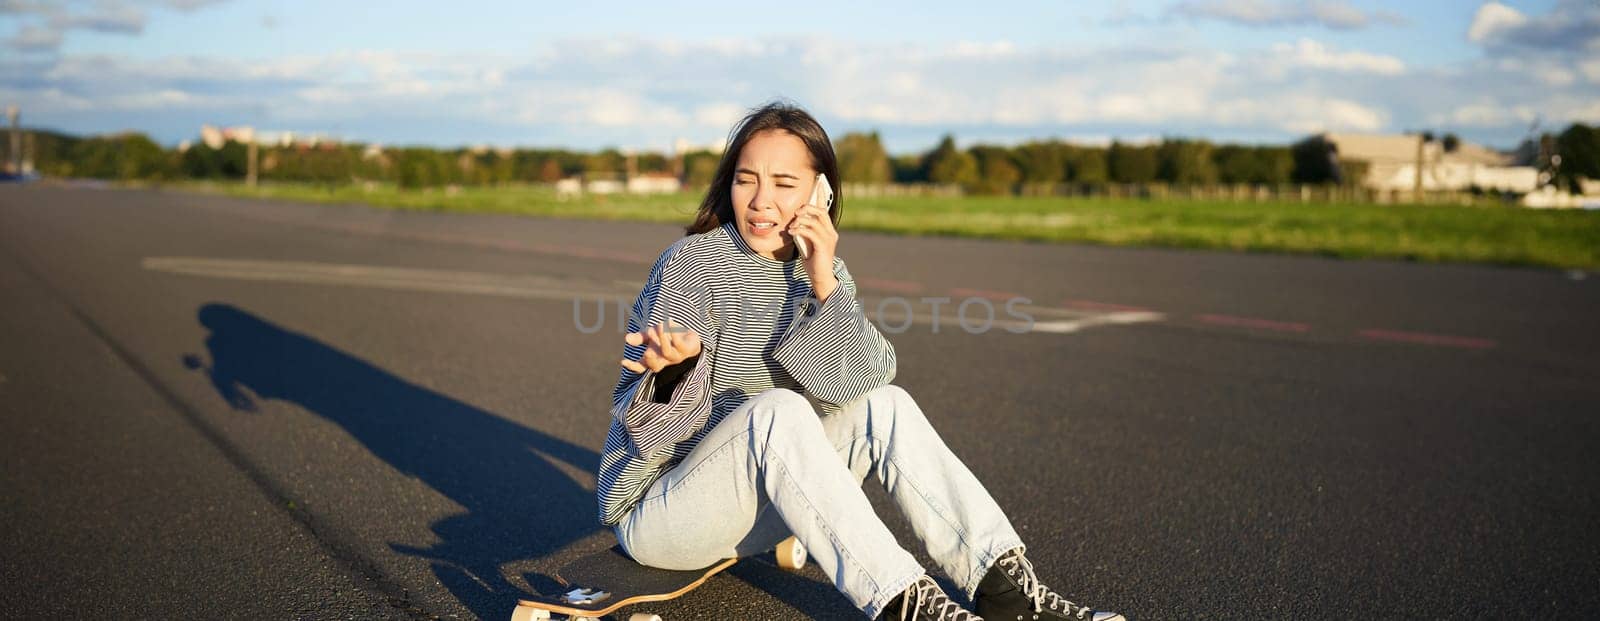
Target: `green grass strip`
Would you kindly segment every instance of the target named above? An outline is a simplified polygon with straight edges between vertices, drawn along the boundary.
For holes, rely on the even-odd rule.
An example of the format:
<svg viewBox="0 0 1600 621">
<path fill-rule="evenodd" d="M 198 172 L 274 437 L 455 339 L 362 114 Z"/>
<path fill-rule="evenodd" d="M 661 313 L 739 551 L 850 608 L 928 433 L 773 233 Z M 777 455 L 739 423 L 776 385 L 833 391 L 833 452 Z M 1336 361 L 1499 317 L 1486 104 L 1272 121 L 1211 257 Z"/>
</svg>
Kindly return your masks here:
<svg viewBox="0 0 1600 621">
<path fill-rule="evenodd" d="M 1398 205 L 1136 199 L 971 196 L 955 198 L 853 198 L 847 200 L 841 229 L 916 235 L 940 235 L 1000 239 L 1307 254 L 1348 258 L 1377 258 L 1600 270 L 1600 211 L 1538 210 L 1507 206 Z M 253 190 L 237 183 L 184 183 L 169 187 L 192 191 L 305 202 L 362 204 L 399 209 L 470 213 L 519 214 L 548 217 L 688 223 L 698 205 L 699 195 L 597 195 L 563 198 L 544 186 L 464 187 L 450 191 L 444 189 L 402 190 L 392 186 L 264 184 Z"/>
</svg>

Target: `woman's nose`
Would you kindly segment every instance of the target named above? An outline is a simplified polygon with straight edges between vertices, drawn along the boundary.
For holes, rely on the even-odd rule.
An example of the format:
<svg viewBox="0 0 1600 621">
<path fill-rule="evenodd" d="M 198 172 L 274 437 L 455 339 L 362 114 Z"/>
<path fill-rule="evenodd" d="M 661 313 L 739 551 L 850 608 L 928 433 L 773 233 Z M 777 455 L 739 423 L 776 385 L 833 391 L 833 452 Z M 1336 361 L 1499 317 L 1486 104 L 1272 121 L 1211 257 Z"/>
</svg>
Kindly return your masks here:
<svg viewBox="0 0 1600 621">
<path fill-rule="evenodd" d="M 777 205 L 774 199 L 775 193 L 769 189 L 758 186 L 751 199 L 749 206 L 754 209 L 764 209 L 768 208 L 777 209 Z"/>
</svg>

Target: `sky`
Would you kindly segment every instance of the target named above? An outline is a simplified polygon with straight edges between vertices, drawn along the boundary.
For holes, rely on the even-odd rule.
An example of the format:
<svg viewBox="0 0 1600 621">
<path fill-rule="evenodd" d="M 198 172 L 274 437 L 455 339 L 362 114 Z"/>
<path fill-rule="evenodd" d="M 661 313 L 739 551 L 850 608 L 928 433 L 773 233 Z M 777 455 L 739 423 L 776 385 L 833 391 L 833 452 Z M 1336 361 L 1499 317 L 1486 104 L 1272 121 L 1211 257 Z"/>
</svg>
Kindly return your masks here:
<svg viewBox="0 0 1600 621">
<path fill-rule="evenodd" d="M 1572 122 L 1600 123 L 1600 2 L 1584 0 L 1370 2 L 1363 0 L 1217 0 L 870 2 L 820 0 L 794 5 L 741 2 L 640 3 L 234 0 L 0 0 L 0 105 L 20 105 L 24 125 L 86 135 L 136 129 L 167 145 L 197 137 L 202 124 L 321 134 L 352 141 L 399 145 L 668 149 L 679 139 L 698 145 L 719 144 L 745 111 L 775 98 L 808 108 L 835 138 L 851 131 L 878 131 L 890 153 L 922 152 L 950 133 L 963 145 L 1061 139 L 1090 143 L 1184 137 L 1243 143 L 1286 143 L 1318 131 L 1378 133 L 1430 130 L 1501 148 L 1510 148 L 1535 131 L 1559 131 Z"/>
</svg>

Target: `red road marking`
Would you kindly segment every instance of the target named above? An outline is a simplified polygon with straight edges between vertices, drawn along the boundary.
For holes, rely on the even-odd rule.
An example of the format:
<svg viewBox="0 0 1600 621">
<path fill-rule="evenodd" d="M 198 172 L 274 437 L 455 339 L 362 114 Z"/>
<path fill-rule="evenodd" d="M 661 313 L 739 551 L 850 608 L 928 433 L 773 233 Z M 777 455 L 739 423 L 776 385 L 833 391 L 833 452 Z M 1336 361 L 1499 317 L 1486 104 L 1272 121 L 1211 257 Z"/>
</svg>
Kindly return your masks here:
<svg viewBox="0 0 1600 621">
<path fill-rule="evenodd" d="M 919 282 L 874 278 L 857 278 L 856 282 L 860 285 L 873 289 L 895 291 L 903 293 L 917 293 L 923 291 L 923 286 Z"/>
<path fill-rule="evenodd" d="M 948 291 L 953 297 L 977 297 L 1000 301 L 1007 301 L 1016 298 L 1025 297 L 1013 293 L 990 290 L 963 288 L 953 288 Z"/>
<path fill-rule="evenodd" d="M 1489 339 L 1425 333 L 1398 331 L 1378 329 L 1365 329 L 1358 332 L 1361 336 L 1371 339 L 1431 345 L 1479 349 L 1486 349 L 1496 347 L 1496 342 Z"/>
<path fill-rule="evenodd" d="M 1091 310 L 1114 311 L 1145 312 L 1150 312 L 1151 309 L 1140 307 L 1083 300 L 1066 300 L 1063 305 L 1070 307 Z"/>
<path fill-rule="evenodd" d="M 1214 314 L 1203 314 L 1196 317 L 1199 321 L 1215 324 L 1287 332 L 1306 332 L 1310 330 L 1310 326 L 1304 323 L 1276 321 L 1263 319 Z"/>
<path fill-rule="evenodd" d="M 523 245 L 529 250 L 535 252 L 549 254 L 562 254 L 560 247 L 552 244 L 536 243 L 532 243 Z"/>
</svg>

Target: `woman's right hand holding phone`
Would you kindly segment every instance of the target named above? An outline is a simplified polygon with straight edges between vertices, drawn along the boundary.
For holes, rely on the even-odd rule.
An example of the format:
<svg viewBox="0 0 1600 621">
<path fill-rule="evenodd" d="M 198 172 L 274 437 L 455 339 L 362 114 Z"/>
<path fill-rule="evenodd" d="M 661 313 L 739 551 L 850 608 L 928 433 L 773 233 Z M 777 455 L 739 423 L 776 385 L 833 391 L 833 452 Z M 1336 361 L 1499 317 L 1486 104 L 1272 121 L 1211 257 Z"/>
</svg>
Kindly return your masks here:
<svg viewBox="0 0 1600 621">
<path fill-rule="evenodd" d="M 701 353 L 701 339 L 693 329 L 674 322 L 670 318 L 663 324 L 654 324 L 640 332 L 628 333 L 625 337 L 626 344 L 633 346 L 645 345 L 646 349 L 638 361 L 625 358 L 620 361 L 621 366 L 636 373 L 643 374 L 646 370 L 656 372 L 694 357 Z"/>
</svg>

